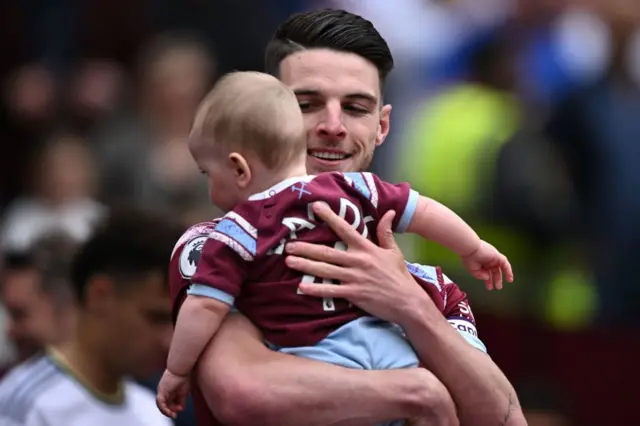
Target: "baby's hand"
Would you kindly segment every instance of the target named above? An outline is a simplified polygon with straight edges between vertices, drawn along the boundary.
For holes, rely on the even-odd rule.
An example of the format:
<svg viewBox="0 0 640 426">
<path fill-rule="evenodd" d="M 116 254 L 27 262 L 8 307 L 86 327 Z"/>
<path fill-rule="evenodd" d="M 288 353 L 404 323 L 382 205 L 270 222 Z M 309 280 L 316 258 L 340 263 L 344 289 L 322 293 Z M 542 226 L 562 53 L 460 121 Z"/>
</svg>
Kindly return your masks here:
<svg viewBox="0 0 640 426">
<path fill-rule="evenodd" d="M 467 270 L 475 277 L 484 281 L 487 289 L 491 291 L 494 287 L 499 290 L 502 289 L 503 272 L 508 282 L 513 282 L 514 278 L 511 266 L 507 258 L 489 243 L 482 241 L 480 247 L 473 253 L 461 259 Z"/>
<path fill-rule="evenodd" d="M 172 373 L 166 369 L 158 386 L 158 390 L 156 400 L 157 405 L 161 412 L 167 417 L 176 418 L 177 414 L 185 408 L 187 398 L 189 391 L 189 376 L 179 376 Z"/>
</svg>

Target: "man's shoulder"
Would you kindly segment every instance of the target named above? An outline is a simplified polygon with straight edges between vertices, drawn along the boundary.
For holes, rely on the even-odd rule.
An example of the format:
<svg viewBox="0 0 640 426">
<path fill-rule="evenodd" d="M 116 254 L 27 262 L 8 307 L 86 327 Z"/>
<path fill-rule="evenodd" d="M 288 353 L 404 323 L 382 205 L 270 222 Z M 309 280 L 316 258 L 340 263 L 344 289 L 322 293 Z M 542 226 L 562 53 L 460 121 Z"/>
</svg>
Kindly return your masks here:
<svg viewBox="0 0 640 426">
<path fill-rule="evenodd" d="M 138 383 L 132 380 L 125 380 L 124 387 L 127 398 L 130 398 L 135 401 L 141 402 L 144 404 L 151 402 L 155 405 L 155 397 L 152 391 Z"/>
<path fill-rule="evenodd" d="M 51 391 L 64 381 L 64 375 L 47 355 L 38 355 L 14 367 L 0 382 L 0 419 L 18 424 L 22 424 L 30 413 L 39 406 L 43 398 L 47 398 L 58 392 Z"/>
<path fill-rule="evenodd" d="M 439 266 L 433 266 L 407 262 L 405 260 L 405 263 L 410 273 L 416 277 L 434 286 L 445 298 L 445 305 L 449 305 L 454 302 L 457 303 L 462 300 L 466 300 L 467 296 L 456 283 L 451 280 L 448 276 L 444 274 Z"/>
<path fill-rule="evenodd" d="M 50 382 L 52 383 L 58 378 L 63 377 L 61 372 L 47 355 L 39 354 L 17 365 L 9 371 L 0 381 L 0 400 L 18 393 L 22 395 L 33 397 L 34 395 L 27 392 L 28 388 L 36 389 L 41 388 Z M 24 392 L 14 392 L 21 388 Z"/>
<path fill-rule="evenodd" d="M 475 318 L 471 309 L 466 293 L 442 272 L 440 267 L 405 262 L 410 273 L 421 281 L 424 287 L 439 308 L 441 308 L 443 315 L 448 321 L 469 344 L 486 353 L 486 347 L 478 337 Z"/>
</svg>

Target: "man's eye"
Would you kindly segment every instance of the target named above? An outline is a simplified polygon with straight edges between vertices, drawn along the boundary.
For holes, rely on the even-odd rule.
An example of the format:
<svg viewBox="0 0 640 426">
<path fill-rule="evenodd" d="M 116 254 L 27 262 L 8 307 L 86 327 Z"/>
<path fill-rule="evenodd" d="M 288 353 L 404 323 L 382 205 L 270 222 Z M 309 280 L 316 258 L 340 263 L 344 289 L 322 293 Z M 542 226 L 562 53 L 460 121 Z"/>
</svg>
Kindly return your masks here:
<svg viewBox="0 0 640 426">
<path fill-rule="evenodd" d="M 153 324 L 160 325 L 170 324 L 172 321 L 172 317 L 170 313 L 166 312 L 161 312 L 149 311 L 144 313 L 148 321 Z"/>
<path fill-rule="evenodd" d="M 367 114 L 369 111 L 365 108 L 362 107 L 358 105 L 350 104 L 348 104 L 343 106 L 344 110 L 352 113 L 361 114 Z"/>
</svg>

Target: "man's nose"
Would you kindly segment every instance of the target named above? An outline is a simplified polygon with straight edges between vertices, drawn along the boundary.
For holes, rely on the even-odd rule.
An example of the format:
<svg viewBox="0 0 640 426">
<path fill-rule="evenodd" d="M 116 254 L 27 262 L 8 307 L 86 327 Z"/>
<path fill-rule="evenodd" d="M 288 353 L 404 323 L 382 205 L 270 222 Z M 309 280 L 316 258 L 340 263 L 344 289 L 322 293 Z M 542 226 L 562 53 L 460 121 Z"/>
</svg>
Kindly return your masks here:
<svg viewBox="0 0 640 426">
<path fill-rule="evenodd" d="M 14 342 L 20 338 L 22 334 L 19 324 L 15 321 L 9 319 L 6 325 L 5 330 L 7 337 L 9 341 Z"/>
<path fill-rule="evenodd" d="M 173 331 L 173 327 L 171 326 L 167 326 L 162 329 L 160 333 L 161 333 L 159 337 L 160 343 L 162 350 L 164 350 L 168 351 L 170 347 L 172 338 Z"/>
<path fill-rule="evenodd" d="M 342 138 L 346 136 L 346 130 L 342 118 L 342 108 L 340 102 L 336 101 L 332 101 L 327 103 L 325 108 L 323 117 L 317 127 L 317 133 L 321 136 L 327 138 Z"/>
</svg>

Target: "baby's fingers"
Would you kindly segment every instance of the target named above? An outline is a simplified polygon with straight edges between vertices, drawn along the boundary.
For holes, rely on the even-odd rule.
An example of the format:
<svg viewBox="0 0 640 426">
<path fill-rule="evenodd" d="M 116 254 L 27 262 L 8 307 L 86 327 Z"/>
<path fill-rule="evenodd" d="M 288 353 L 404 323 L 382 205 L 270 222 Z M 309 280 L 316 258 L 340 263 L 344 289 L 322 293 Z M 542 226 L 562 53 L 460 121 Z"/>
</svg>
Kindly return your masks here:
<svg viewBox="0 0 640 426">
<path fill-rule="evenodd" d="M 474 277 L 478 279 L 483 281 L 485 285 L 485 288 L 490 291 L 494 289 L 493 280 L 491 274 L 491 270 L 489 269 L 481 269 L 483 270 L 475 271 L 473 274 Z"/>
<path fill-rule="evenodd" d="M 492 276 L 495 288 L 500 291 L 503 287 L 502 283 L 503 281 L 502 271 L 500 267 L 499 266 L 492 269 Z"/>
<path fill-rule="evenodd" d="M 486 289 L 489 290 L 493 290 L 493 282 L 490 271 L 486 270 L 482 270 L 478 271 L 475 271 L 473 274 L 474 277 L 482 281 L 484 281 Z"/>
<path fill-rule="evenodd" d="M 490 291 L 494 289 L 493 281 L 492 278 L 488 278 L 490 279 L 484 280 L 484 281 L 486 289 Z"/>
<path fill-rule="evenodd" d="M 490 280 L 491 278 L 490 272 L 486 270 L 482 269 L 482 270 L 471 271 L 471 274 L 477 279 L 484 281 Z"/>
<path fill-rule="evenodd" d="M 183 411 L 185 405 L 177 403 L 172 403 L 169 410 L 171 413 L 171 418 L 175 419 L 180 412 Z"/>
<path fill-rule="evenodd" d="M 162 396 L 158 396 L 156 400 L 157 406 L 163 415 L 173 418 L 175 415 L 172 410 L 168 407 L 166 400 L 166 398 Z"/>
<path fill-rule="evenodd" d="M 502 265 L 502 269 L 507 281 L 507 282 L 512 283 L 514 280 L 514 275 L 511 264 L 510 263 L 506 257 L 503 257 Z"/>
</svg>

